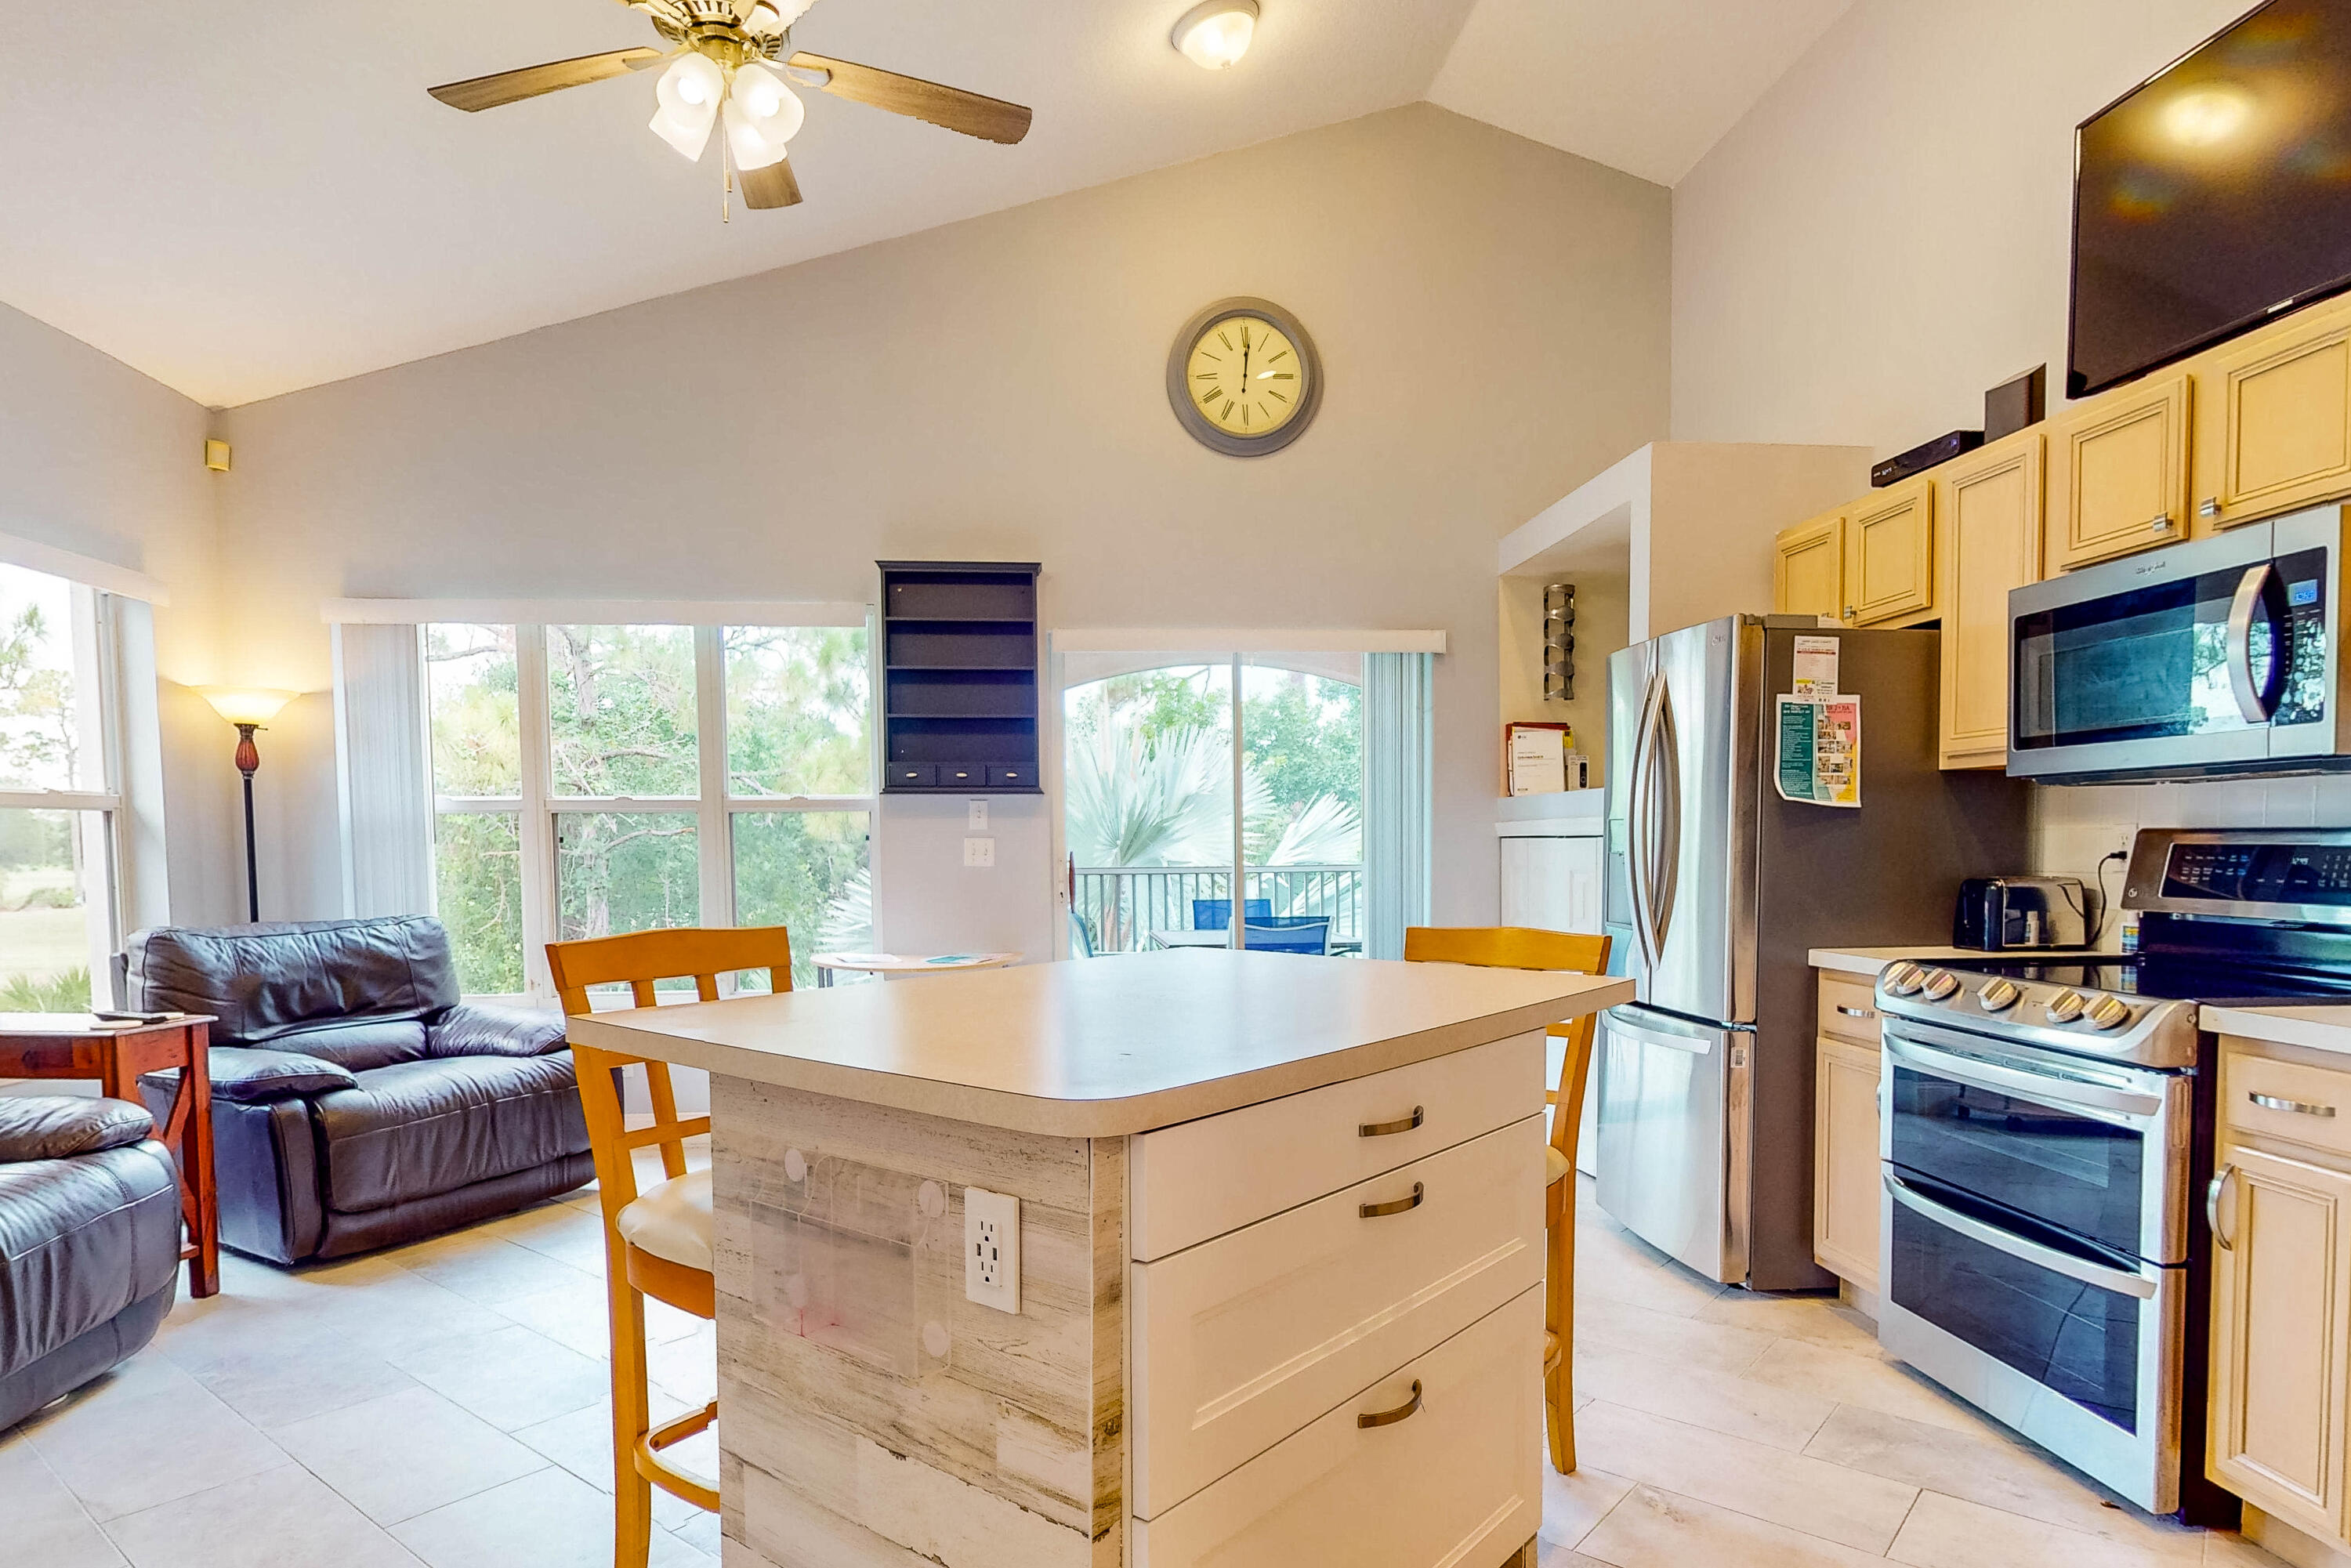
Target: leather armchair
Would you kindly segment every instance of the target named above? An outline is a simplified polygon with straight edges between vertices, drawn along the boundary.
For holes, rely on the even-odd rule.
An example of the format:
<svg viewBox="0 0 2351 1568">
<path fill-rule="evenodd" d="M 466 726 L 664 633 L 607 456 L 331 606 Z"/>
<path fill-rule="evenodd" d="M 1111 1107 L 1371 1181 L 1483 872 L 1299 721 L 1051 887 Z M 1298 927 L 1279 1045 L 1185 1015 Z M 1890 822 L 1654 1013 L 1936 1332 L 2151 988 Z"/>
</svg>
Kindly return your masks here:
<svg viewBox="0 0 2351 1568">
<path fill-rule="evenodd" d="M 149 1343 L 175 1297 L 181 1243 L 181 1210 L 177 1174 L 168 1151 L 152 1138 L 150 1113 L 121 1101 L 61 1097 L 0 1097 L 0 1431 L 110 1368 Z"/>
<path fill-rule="evenodd" d="M 404 916 L 204 929 L 160 928 L 133 936 L 128 950 L 131 1006 L 212 1013 L 214 1155 L 223 1244 L 278 1263 L 332 1258 L 419 1239 L 579 1187 L 594 1174 L 562 1019 L 552 1013 L 459 1002 L 446 933 L 437 919 Z M 141 1078 L 141 1093 L 159 1115 L 171 1098 L 173 1073 Z"/>
</svg>

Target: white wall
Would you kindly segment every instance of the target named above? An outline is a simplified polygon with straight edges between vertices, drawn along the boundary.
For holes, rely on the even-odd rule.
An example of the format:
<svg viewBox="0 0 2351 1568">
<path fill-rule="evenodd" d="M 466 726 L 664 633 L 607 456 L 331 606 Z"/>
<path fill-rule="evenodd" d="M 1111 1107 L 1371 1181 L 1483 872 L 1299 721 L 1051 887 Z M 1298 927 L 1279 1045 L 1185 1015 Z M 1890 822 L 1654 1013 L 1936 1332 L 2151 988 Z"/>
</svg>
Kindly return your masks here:
<svg viewBox="0 0 2351 1568">
<path fill-rule="evenodd" d="M 147 574 L 165 583 L 172 601 L 153 612 L 155 660 L 164 682 L 162 715 L 167 884 L 175 919 L 214 920 L 236 915 L 218 894 L 241 844 L 233 822 L 225 844 L 220 835 L 221 773 L 233 779 L 234 733 L 183 687 L 215 680 L 216 487 L 203 463 L 203 444 L 211 416 L 203 407 L 97 350 L 20 312 L 0 306 L 0 530 Z M 182 698 L 201 707 L 210 724 L 191 723 Z"/>
<path fill-rule="evenodd" d="M 328 641 L 316 607 L 328 596 L 483 594 L 871 599 L 876 557 L 1042 559 L 1049 625 L 1444 628 L 1454 641 L 1438 668 L 1438 919 L 1487 921 L 1497 904 L 1490 830 L 1497 695 L 1493 544 L 1503 532 L 1625 452 L 1661 434 L 1667 415 L 1669 196 L 1660 188 L 1423 104 L 230 412 L 225 633 L 238 680 L 313 690 L 328 682 Z M 1166 407 L 1164 361 L 1180 324 L 1209 300 L 1238 293 L 1270 297 L 1301 316 L 1325 358 L 1328 390 L 1315 427 L 1277 457 L 1235 462 L 1193 443 Z M 1048 824 L 1006 806 L 994 878 L 958 866 L 961 801 L 942 823 L 914 810 L 885 815 L 882 910 L 893 944 L 976 945 L 985 910 L 1034 951 L 1049 912 Z M 292 865 L 265 866 L 265 904 L 290 914 L 334 879 Z M 265 747 L 265 778 L 294 779 L 276 760 L 298 736 Z M 298 810 L 331 814 L 331 793 Z"/>
<path fill-rule="evenodd" d="M 1884 456 L 1954 428 L 1980 428 L 1982 390 L 2045 361 L 2055 411 L 2064 372 L 2074 126 L 2249 8 L 2250 0 L 1981 0 L 1964 5 L 1860 0 L 1675 190 L 1673 432 L 1677 440 L 1859 443 Z M 2140 826 L 2351 823 L 2351 788 L 2306 780 L 2035 790 L 2035 869 L 2092 876 L 2098 858 Z"/>
</svg>

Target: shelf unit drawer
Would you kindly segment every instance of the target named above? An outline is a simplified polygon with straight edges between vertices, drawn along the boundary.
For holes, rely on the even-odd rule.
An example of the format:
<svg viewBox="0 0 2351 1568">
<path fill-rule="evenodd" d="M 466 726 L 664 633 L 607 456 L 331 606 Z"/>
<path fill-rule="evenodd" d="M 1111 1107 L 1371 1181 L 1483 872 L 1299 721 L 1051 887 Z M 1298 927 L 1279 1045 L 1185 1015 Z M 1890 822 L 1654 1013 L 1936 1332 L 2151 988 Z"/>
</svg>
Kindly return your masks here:
<svg viewBox="0 0 2351 1568">
<path fill-rule="evenodd" d="M 1130 1258 L 1149 1262 L 1541 1112 L 1546 1049 L 1541 1030 L 1137 1136 L 1130 1141 Z"/>
<path fill-rule="evenodd" d="M 1134 1368 L 1128 1411 L 1134 1514 L 1153 1518 L 1303 1427 L 1384 1369 L 1425 1352 L 1543 1280 L 1543 1117 L 1536 1115 L 1169 1258 L 1131 1266 L 1128 1305 Z"/>
<path fill-rule="evenodd" d="M 2220 1114 L 2226 1129 L 2351 1156 L 2351 1071 L 2339 1071 L 2246 1051 L 2231 1042 L 2222 1052 Z"/>
<path fill-rule="evenodd" d="M 1479 1568 L 1499 1563 L 1535 1533 L 1541 1519 L 1542 1291 L 1538 1285 L 1394 1373 L 1361 1389 L 1290 1437 L 1154 1520 L 1130 1520 L 1132 1568 L 1294 1568 L 1306 1563 L 1379 1564 L 1384 1568 Z M 1419 1406 L 1401 1420 L 1366 1428 L 1358 1417 L 1409 1407 L 1417 1381 Z"/>
<path fill-rule="evenodd" d="M 1874 986 L 1867 981 L 1823 970 L 1818 977 L 1818 1032 L 1875 1050 L 1881 1042 L 1881 1021 L 1874 1001 Z"/>
</svg>

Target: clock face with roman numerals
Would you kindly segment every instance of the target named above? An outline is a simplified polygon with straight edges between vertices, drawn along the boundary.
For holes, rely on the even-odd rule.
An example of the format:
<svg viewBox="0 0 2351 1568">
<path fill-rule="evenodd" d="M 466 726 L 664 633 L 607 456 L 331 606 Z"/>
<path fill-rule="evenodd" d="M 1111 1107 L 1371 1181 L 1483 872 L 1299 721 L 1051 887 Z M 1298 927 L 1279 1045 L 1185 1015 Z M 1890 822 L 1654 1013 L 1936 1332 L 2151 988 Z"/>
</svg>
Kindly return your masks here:
<svg viewBox="0 0 2351 1568">
<path fill-rule="evenodd" d="M 1211 324 L 1194 345 L 1186 367 L 1187 391 L 1209 423 L 1229 434 L 1245 436 L 1273 432 L 1301 413 L 1303 362 L 1295 344 L 1274 325 L 1250 315 L 1235 315 Z"/>
<path fill-rule="evenodd" d="M 1177 340 L 1168 366 L 1169 399 L 1179 419 L 1203 444 L 1232 455 L 1259 455 L 1280 448 L 1301 434 L 1319 403 L 1321 368 L 1311 340 L 1293 317 L 1263 300 L 1232 299 L 1218 302 L 1196 317 Z"/>
</svg>

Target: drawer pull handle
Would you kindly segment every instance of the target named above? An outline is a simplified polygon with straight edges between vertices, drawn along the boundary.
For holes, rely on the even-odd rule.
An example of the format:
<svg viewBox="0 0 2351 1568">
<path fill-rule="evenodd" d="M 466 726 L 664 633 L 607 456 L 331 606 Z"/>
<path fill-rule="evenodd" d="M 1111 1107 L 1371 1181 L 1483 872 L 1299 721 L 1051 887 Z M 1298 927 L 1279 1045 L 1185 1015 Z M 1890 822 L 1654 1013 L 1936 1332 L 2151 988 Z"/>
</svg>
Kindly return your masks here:
<svg viewBox="0 0 2351 1568">
<path fill-rule="evenodd" d="M 1364 1204 L 1359 1207 L 1359 1216 L 1364 1218 L 1380 1218 L 1405 1213 L 1419 1207 L 1424 1200 L 1425 1191 L 1423 1184 L 1416 1182 L 1410 1197 L 1375 1204 Z"/>
<path fill-rule="evenodd" d="M 1401 1422 L 1421 1409 L 1423 1390 L 1421 1382 L 1416 1378 L 1411 1386 L 1411 1396 L 1407 1403 L 1387 1411 L 1357 1415 L 1357 1425 L 1360 1429 L 1374 1428 Z"/>
<path fill-rule="evenodd" d="M 2248 1099 L 2252 1103 L 2268 1109 L 2324 1118 L 2334 1118 L 2336 1114 L 2336 1109 L 2334 1105 L 2308 1103 L 2256 1092 L 2249 1092 Z"/>
<path fill-rule="evenodd" d="M 1396 1134 L 1418 1129 L 1425 1122 L 1425 1108 L 1416 1104 L 1407 1118 L 1381 1123 L 1359 1124 L 1359 1137 L 1367 1138 Z"/>
<path fill-rule="evenodd" d="M 2207 518 L 2218 517 L 2222 508 L 2216 497 L 2205 497 L 2199 507 L 2199 514 Z"/>
<path fill-rule="evenodd" d="M 2220 1218 L 2220 1207 L 2224 1193 L 2234 1181 L 2237 1167 L 2229 1164 L 2209 1184 L 2206 1201 L 2206 1216 L 2209 1228 L 2217 1245 L 2225 1250 L 2234 1250 L 2233 1238 L 2223 1232 Z"/>
<path fill-rule="evenodd" d="M 2149 532 L 2163 533 L 2169 532 L 2173 525 L 2170 515 L 2168 511 L 2158 515 L 2147 523 Z"/>
<path fill-rule="evenodd" d="M 1835 1009 L 1838 1013 L 1847 1017 L 1858 1019 L 1869 1019 L 1876 1016 L 1875 1010 L 1838 1004 Z"/>
</svg>

